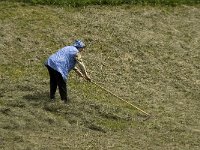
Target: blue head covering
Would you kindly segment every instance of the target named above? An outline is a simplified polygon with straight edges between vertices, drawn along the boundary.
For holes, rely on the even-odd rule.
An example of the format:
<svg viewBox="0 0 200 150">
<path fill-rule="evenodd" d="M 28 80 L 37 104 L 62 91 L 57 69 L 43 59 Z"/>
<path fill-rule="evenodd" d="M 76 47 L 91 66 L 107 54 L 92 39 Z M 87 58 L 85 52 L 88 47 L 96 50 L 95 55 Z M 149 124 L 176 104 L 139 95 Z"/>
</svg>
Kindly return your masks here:
<svg viewBox="0 0 200 150">
<path fill-rule="evenodd" d="M 85 44 L 80 40 L 75 40 L 74 44 L 72 45 L 75 46 L 77 48 L 84 48 L 85 46 Z"/>
</svg>

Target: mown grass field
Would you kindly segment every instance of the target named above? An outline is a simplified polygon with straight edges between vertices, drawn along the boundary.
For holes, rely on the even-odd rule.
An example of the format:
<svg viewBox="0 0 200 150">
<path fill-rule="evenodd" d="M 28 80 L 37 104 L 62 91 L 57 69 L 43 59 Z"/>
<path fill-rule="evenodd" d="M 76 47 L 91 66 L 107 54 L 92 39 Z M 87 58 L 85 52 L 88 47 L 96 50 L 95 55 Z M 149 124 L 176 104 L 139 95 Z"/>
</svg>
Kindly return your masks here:
<svg viewBox="0 0 200 150">
<path fill-rule="evenodd" d="M 193 5 L 200 4 L 200 0 L 3 0 L 1 1 L 20 2 L 24 2 L 28 3 L 33 4 L 57 5 L 75 7 L 81 7 L 89 5 L 109 5 L 111 6 L 124 4 L 135 5 L 165 5 L 170 6 L 185 5 Z"/>
<path fill-rule="evenodd" d="M 147 6 L 132 6 L 128 5 L 116 6 L 91 6 L 76 8 L 52 6 L 31 5 L 23 3 L 0 2 L 0 131 L 0 149 L 6 150 L 17 149 L 44 149 L 53 150 L 57 149 L 84 150 L 88 149 L 95 150 L 142 150 L 199 150 L 200 146 L 200 91 L 200 6 L 179 6 L 175 7 Z M 88 46 L 83 55 L 84 61 L 93 80 L 102 86 L 149 113 L 153 116 L 144 122 L 144 116 L 140 112 L 90 83 L 84 81 L 71 72 L 68 83 L 69 95 L 71 102 L 65 106 L 60 100 L 58 95 L 55 103 L 51 103 L 48 98 L 49 80 L 47 69 L 42 65 L 47 57 L 65 45 L 69 45 L 76 39 L 83 39 Z"/>
</svg>

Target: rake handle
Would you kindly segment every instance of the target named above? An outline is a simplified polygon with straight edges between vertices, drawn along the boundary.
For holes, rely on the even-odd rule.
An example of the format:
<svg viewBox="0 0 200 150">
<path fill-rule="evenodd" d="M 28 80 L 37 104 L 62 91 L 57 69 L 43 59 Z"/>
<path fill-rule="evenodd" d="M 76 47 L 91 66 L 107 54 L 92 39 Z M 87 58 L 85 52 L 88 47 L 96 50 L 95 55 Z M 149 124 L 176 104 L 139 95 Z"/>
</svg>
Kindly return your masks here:
<svg viewBox="0 0 200 150">
<path fill-rule="evenodd" d="M 90 82 L 92 83 L 99 87 L 105 91 L 109 93 L 119 99 L 125 102 L 138 110 L 142 112 L 148 116 L 149 116 L 151 115 L 138 107 L 127 101 L 116 95 L 110 91 L 96 83 L 92 81 Z"/>
</svg>

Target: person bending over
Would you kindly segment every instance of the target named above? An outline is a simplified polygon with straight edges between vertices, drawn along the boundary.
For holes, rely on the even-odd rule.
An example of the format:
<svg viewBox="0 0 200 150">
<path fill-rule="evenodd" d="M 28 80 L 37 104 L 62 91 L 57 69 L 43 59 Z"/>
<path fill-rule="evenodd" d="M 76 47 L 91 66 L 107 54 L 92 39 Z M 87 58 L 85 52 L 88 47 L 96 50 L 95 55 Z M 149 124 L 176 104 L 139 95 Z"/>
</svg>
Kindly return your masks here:
<svg viewBox="0 0 200 150">
<path fill-rule="evenodd" d="M 54 102 L 57 85 L 59 89 L 59 93 L 62 101 L 66 102 L 65 103 L 69 102 L 69 100 L 67 92 L 67 83 L 68 75 L 71 70 L 73 70 L 81 77 L 85 78 L 86 80 L 91 82 L 91 79 L 87 72 L 84 64 L 81 58 L 81 52 L 84 51 L 85 47 L 86 47 L 84 43 L 80 40 L 75 40 L 74 44 L 71 46 L 66 46 L 60 49 L 55 53 L 53 54 L 46 60 L 45 65 L 47 68 L 49 73 L 50 79 L 50 99 Z"/>
</svg>

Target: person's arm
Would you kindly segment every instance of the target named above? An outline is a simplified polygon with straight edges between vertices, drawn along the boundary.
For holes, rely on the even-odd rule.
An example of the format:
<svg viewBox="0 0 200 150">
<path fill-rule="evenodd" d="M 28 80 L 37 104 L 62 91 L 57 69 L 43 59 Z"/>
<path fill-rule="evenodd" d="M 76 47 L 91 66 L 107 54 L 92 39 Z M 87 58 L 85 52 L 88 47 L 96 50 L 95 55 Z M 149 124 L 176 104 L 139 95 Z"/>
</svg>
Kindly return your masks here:
<svg viewBox="0 0 200 150">
<path fill-rule="evenodd" d="M 84 77 L 81 71 L 76 67 L 75 66 L 73 70 L 81 77 Z"/>
<path fill-rule="evenodd" d="M 78 74 L 82 74 L 88 81 L 91 81 L 91 79 L 88 74 L 86 70 L 86 68 L 83 62 L 82 63 L 81 55 L 78 53 L 76 56 L 77 64 L 80 69 L 80 70 L 76 67 L 75 66 L 76 71 Z"/>
</svg>

